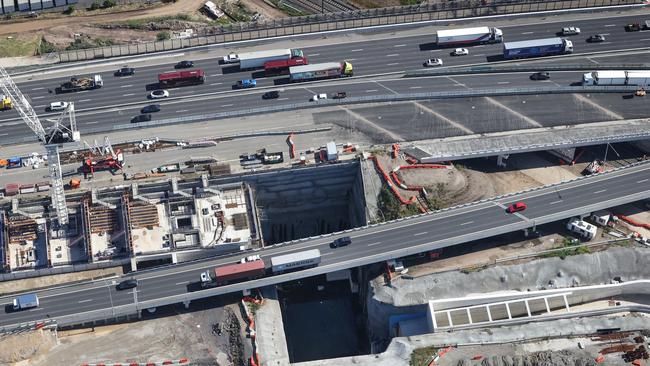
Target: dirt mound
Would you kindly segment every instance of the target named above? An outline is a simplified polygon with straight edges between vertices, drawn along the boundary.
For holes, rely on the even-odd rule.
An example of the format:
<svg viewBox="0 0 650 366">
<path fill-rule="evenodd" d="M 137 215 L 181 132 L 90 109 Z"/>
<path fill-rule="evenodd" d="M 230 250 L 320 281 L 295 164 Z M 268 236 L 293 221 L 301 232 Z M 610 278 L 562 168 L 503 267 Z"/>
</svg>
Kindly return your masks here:
<svg viewBox="0 0 650 366">
<path fill-rule="evenodd" d="M 563 350 L 561 351 L 551 351 L 539 352 L 528 355 L 515 355 L 495 356 L 484 358 L 480 365 L 483 366 L 593 366 L 597 363 L 591 358 L 575 354 L 569 351 Z M 456 366 L 466 366 L 474 364 L 469 360 L 460 360 Z"/>
</svg>

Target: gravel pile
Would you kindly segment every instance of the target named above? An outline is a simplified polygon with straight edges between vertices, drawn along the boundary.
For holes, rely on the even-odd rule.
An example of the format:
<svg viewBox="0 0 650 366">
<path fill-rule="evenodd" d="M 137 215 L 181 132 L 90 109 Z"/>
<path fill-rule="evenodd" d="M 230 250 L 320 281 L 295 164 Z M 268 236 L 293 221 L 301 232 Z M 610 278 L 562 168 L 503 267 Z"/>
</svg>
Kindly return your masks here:
<svg viewBox="0 0 650 366">
<path fill-rule="evenodd" d="M 569 351 L 564 350 L 556 352 L 549 351 L 533 353 L 529 355 L 510 355 L 486 357 L 480 362 L 479 366 L 596 366 L 597 364 L 594 359 L 587 357 L 575 354 Z M 455 365 L 460 366 L 465 366 L 476 365 L 476 361 L 466 360 L 461 360 Z"/>
</svg>

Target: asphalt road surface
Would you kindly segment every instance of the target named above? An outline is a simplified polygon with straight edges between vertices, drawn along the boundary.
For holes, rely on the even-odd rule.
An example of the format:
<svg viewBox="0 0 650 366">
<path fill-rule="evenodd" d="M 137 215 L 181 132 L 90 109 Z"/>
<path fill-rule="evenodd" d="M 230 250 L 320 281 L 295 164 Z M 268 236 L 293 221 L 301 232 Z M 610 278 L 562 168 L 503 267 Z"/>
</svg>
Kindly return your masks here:
<svg viewBox="0 0 650 366">
<path fill-rule="evenodd" d="M 64 100 L 75 101 L 78 126 L 83 135 L 84 130 L 102 128 L 110 129 L 111 125 L 129 123 L 143 106 L 153 103 L 162 104 L 162 111 L 153 116 L 158 119 L 242 109 L 251 106 L 256 107 L 280 103 L 303 102 L 316 93 L 345 90 L 353 95 L 367 95 L 397 92 L 441 90 L 452 88 L 444 78 L 398 80 L 375 86 L 373 82 L 360 82 L 359 77 L 378 76 L 420 68 L 425 59 L 433 57 L 443 58 L 445 66 L 473 65 L 501 61 L 502 44 L 469 46 L 470 54 L 466 56 L 449 57 L 450 48 L 438 49 L 432 44 L 433 36 L 414 36 L 307 48 L 303 50 L 312 63 L 347 60 L 353 63 L 356 78 L 295 85 L 286 83 L 287 77 L 259 77 L 257 90 L 234 90 L 232 86 L 239 80 L 254 77 L 250 72 L 240 72 L 237 66 L 219 65 L 217 59 L 197 60 L 194 67 L 203 69 L 208 77 L 205 84 L 170 89 L 170 99 L 153 102 L 147 99 L 150 90 L 157 88 L 157 73 L 173 71 L 173 63 L 139 68 L 133 77 L 115 77 L 110 73 L 102 73 L 105 87 L 95 90 L 56 95 L 53 90 L 69 77 L 18 83 L 19 87 L 28 97 L 41 118 L 52 118 L 57 114 L 47 112 L 46 108 L 51 102 Z M 569 22 L 583 30 L 581 35 L 567 37 L 574 41 L 574 56 L 579 54 L 629 50 L 650 47 L 650 32 L 625 32 L 623 27 L 626 23 L 639 20 L 637 16 L 612 18 L 608 17 Z M 502 27 L 507 41 L 554 37 L 560 28 L 570 24 L 559 23 L 523 25 Z M 14 111 L 0 112 L 0 143 L 13 142 L 32 135 Z M 513 85 L 531 85 L 530 81 L 521 75 L 505 76 L 498 80 Z M 488 76 L 470 87 L 505 87 Z M 280 98 L 273 100 L 261 100 L 261 94 L 266 91 L 280 89 Z M 595 33 L 605 34 L 606 41 L 601 43 L 587 43 L 586 38 Z M 579 81 L 579 75 L 574 75 L 567 82 Z"/>
<path fill-rule="evenodd" d="M 415 253 L 465 242 L 489 235 L 490 230 L 501 228 L 502 233 L 551 221 L 552 215 L 614 199 L 620 199 L 616 204 L 630 202 L 629 195 L 640 193 L 650 198 L 650 163 L 638 166 L 563 184 L 559 186 L 457 208 L 442 212 L 363 229 L 351 233 L 352 243 L 346 247 L 332 249 L 328 246 L 334 238 L 318 238 L 294 244 L 274 246 L 258 251 L 268 268 L 272 256 L 316 248 L 320 249 L 323 258 L 318 268 L 293 273 L 294 278 L 312 276 L 314 270 L 322 272 L 349 268 Z M 19 312 L 6 311 L 0 314 L 0 326 L 35 320 L 57 317 L 136 302 L 133 290 L 116 291 L 115 285 L 120 279 L 106 280 L 60 288 L 37 291 L 41 300 L 41 307 Z M 137 291 L 137 301 L 153 300 L 200 290 L 198 285 L 199 275 L 203 270 L 224 264 L 237 262 L 243 254 L 239 254 L 207 261 L 166 267 L 153 271 L 137 273 L 133 276 L 139 280 Z M 505 208 L 515 201 L 525 201 L 528 207 L 525 211 L 513 214 L 506 213 Z M 283 282 L 287 275 L 282 275 L 246 282 L 247 287 L 258 287 L 260 281 Z M 237 291 L 242 284 L 218 287 L 223 293 Z M 13 297 L 1 297 L 0 302 L 7 310 Z"/>
</svg>

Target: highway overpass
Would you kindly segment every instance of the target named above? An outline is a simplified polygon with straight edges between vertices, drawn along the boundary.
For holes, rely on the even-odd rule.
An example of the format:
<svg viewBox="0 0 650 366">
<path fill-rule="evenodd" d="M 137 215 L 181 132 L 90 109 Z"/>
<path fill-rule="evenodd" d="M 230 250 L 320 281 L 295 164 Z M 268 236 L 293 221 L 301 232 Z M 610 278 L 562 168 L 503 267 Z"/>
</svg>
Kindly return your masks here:
<svg viewBox="0 0 650 366">
<path fill-rule="evenodd" d="M 29 311 L 0 313 L 0 327 L 47 318 L 55 319 L 64 325 L 131 314 L 143 309 L 183 302 L 292 280 L 383 261 L 389 259 L 464 243 L 540 225 L 650 197 L 650 161 L 602 174 L 455 207 L 433 213 L 333 234 L 270 246 L 258 251 L 268 266 L 270 257 L 317 247 L 322 252 L 322 263 L 315 268 L 204 290 L 197 286 L 200 272 L 206 269 L 237 261 L 242 255 L 234 255 L 211 260 L 167 267 L 136 273 L 129 276 L 139 279 L 137 291 L 116 291 L 114 286 L 119 279 L 106 279 L 75 285 L 37 291 L 41 299 L 41 307 Z M 352 245 L 332 250 L 328 244 L 335 238 L 345 235 L 352 236 Z M 505 207 L 514 201 L 526 201 L 528 210 L 515 214 L 506 214 Z M 4 296 L 0 301 L 5 307 L 11 303 L 12 296 Z"/>
<path fill-rule="evenodd" d="M 315 93 L 346 91 L 355 96 L 401 93 L 417 87 L 421 91 L 438 91 L 455 89 L 456 84 L 444 78 L 393 80 L 379 86 L 373 82 L 367 82 L 364 78 L 399 74 L 404 71 L 421 68 L 423 60 L 433 57 L 443 58 L 446 66 L 462 66 L 492 63 L 501 52 L 501 44 L 470 47 L 470 55 L 462 57 L 448 57 L 449 50 L 432 47 L 433 35 L 418 35 L 360 42 L 352 42 L 313 47 L 303 47 L 311 62 L 350 60 L 354 65 L 356 77 L 351 80 L 285 85 L 286 77 L 258 78 L 258 89 L 243 91 L 231 90 L 237 80 L 251 77 L 251 72 L 239 72 L 237 67 L 219 65 L 216 58 L 197 59 L 194 65 L 205 70 L 207 77 L 206 84 L 172 89 L 170 100 L 155 102 L 162 104 L 162 110 L 154 115 L 155 119 L 237 110 L 243 105 L 263 106 L 305 101 Z M 141 107 L 150 103 L 146 98 L 150 89 L 155 86 L 158 73 L 173 70 L 173 62 L 167 60 L 165 64 L 139 67 L 134 76 L 118 78 L 111 75 L 116 66 L 89 68 L 85 71 L 75 70 L 63 77 L 37 76 L 31 82 L 17 78 L 19 88 L 26 94 L 41 117 L 52 118 L 55 114 L 46 112 L 45 108 L 53 101 L 66 100 L 74 101 L 78 114 L 77 122 L 81 132 L 103 128 L 110 129 L 111 125 L 128 123 L 132 117 L 138 114 Z M 570 37 L 574 41 L 575 55 L 630 50 L 647 50 L 650 46 L 648 35 L 643 32 L 626 33 L 622 28 L 627 22 L 638 20 L 638 16 L 613 16 L 608 13 L 595 15 L 595 19 L 570 21 L 571 25 L 580 26 L 583 35 Z M 568 23 L 530 19 L 530 24 L 501 26 L 508 41 L 513 41 L 554 36 L 557 31 Z M 103 75 L 105 86 L 99 90 L 60 95 L 53 94 L 54 89 L 73 75 L 92 74 L 97 70 Z M 0 142 L 16 142 L 23 138 L 32 138 L 31 134 L 14 112 L 5 112 L 0 120 L 3 130 Z M 466 85 L 472 88 L 496 85 L 495 80 L 511 82 L 510 87 L 532 85 L 525 74 L 510 76 L 495 76 L 469 81 Z M 281 89 L 280 100 L 262 100 L 261 95 L 264 91 Z M 593 33 L 606 33 L 607 41 L 600 43 L 588 43 L 584 40 Z M 556 81 L 563 85 L 580 80 L 578 71 Z M 557 62 L 570 56 L 551 59 Z M 635 63 L 643 61 L 635 58 Z"/>
</svg>

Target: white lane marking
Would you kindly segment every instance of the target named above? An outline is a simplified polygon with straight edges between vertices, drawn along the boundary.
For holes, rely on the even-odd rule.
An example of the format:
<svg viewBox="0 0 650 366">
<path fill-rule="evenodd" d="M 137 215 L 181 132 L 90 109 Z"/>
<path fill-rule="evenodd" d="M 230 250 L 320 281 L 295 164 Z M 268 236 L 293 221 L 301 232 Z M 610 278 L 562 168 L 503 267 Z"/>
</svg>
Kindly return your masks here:
<svg viewBox="0 0 650 366">
<path fill-rule="evenodd" d="M 131 84 L 126 85 L 120 86 L 120 88 L 125 88 L 134 86 Z"/>
<path fill-rule="evenodd" d="M 213 77 L 214 77 L 222 75 L 223 74 L 213 74 L 208 76 Z"/>
<path fill-rule="evenodd" d="M 613 42 L 602 42 L 599 44 L 603 45 L 610 44 Z"/>
<path fill-rule="evenodd" d="M 508 84 L 511 83 L 506 81 L 504 82 L 503 80 L 502 82 L 498 82 L 497 84 L 504 85 L 504 84 Z"/>
<path fill-rule="evenodd" d="M 46 96 L 36 96 L 38 97 L 33 97 L 31 98 L 32 100 L 41 99 L 45 97 Z"/>
<path fill-rule="evenodd" d="M 278 100 L 287 100 L 290 98 L 285 97 L 283 98 L 278 98 Z"/>
<path fill-rule="evenodd" d="M 604 25 L 604 27 L 613 27 L 617 25 L 614 24 L 606 24 L 608 25 Z"/>
<path fill-rule="evenodd" d="M 372 92 L 376 92 L 379 90 L 375 89 L 369 89 L 371 90 L 368 90 L 364 91 L 369 93 Z"/>
<path fill-rule="evenodd" d="M 465 87 L 466 85 L 465 84 L 457 83 L 458 84 L 454 84 L 454 86 L 461 87 Z"/>
<path fill-rule="evenodd" d="M 650 41 L 650 38 L 645 38 L 643 39 L 639 39 L 642 41 Z"/>
<path fill-rule="evenodd" d="M 185 285 L 190 283 L 190 281 L 185 281 L 177 283 L 174 285 Z"/>
<path fill-rule="evenodd" d="M 218 83 L 214 83 L 208 84 L 213 86 L 216 85 L 220 85 L 224 83 L 221 82 L 216 82 Z"/>
<path fill-rule="evenodd" d="M 353 58 L 348 58 L 350 59 L 346 59 L 346 61 L 354 61 L 357 59 Z"/>
<path fill-rule="evenodd" d="M 335 253 L 333 252 L 327 252 L 329 253 L 321 254 L 321 256 L 325 256 L 330 255 Z"/>
<path fill-rule="evenodd" d="M 607 189 L 603 189 L 595 192 L 592 193 L 597 194 L 602 193 L 607 191 Z"/>
<path fill-rule="evenodd" d="M 520 33 L 523 35 L 532 34 L 535 32 L 530 31 L 528 32 L 524 32 Z"/>
<path fill-rule="evenodd" d="M 394 47 L 404 47 L 407 45 L 405 44 L 398 44 L 396 45 L 392 46 Z"/>
<path fill-rule="evenodd" d="M 378 245 L 382 243 L 380 242 L 373 242 L 375 243 L 371 243 L 367 245 L 368 247 Z"/>
<path fill-rule="evenodd" d="M 7 133 L 4 133 L 0 134 L 0 136 L 6 136 L 9 134 Z"/>
<path fill-rule="evenodd" d="M 229 107 L 234 105 L 232 104 L 224 104 L 226 105 L 222 105 L 222 107 Z"/>
<path fill-rule="evenodd" d="M 601 35 L 606 36 L 610 35 L 610 33 L 600 33 Z"/>
<path fill-rule="evenodd" d="M 398 63 L 391 63 L 387 64 L 387 66 L 392 66 L 400 64 Z"/>
<path fill-rule="evenodd" d="M 349 52 L 359 52 L 364 50 L 362 49 L 354 49 Z"/>
<path fill-rule="evenodd" d="M 423 87 L 421 86 L 411 86 L 413 87 L 409 87 L 409 89 L 420 89 Z"/>
<path fill-rule="evenodd" d="M 46 88 L 43 87 L 39 87 L 35 88 L 30 89 L 32 90 L 42 90 Z"/>
<path fill-rule="evenodd" d="M 427 234 L 427 232 L 422 232 L 418 233 L 412 235 L 414 236 L 418 236 Z"/>
<path fill-rule="evenodd" d="M 396 57 L 400 55 L 398 54 L 388 54 L 390 55 L 386 55 L 386 57 Z"/>
<path fill-rule="evenodd" d="M 474 221 L 467 221 L 469 222 L 461 223 L 460 226 L 468 225 L 474 223 Z"/>
<path fill-rule="evenodd" d="M 312 56 L 317 56 L 321 55 L 318 53 L 314 53 L 316 54 L 308 54 L 307 56 L 311 57 Z"/>
<path fill-rule="evenodd" d="M 128 93 L 126 94 L 121 95 L 123 96 L 132 96 L 136 94 L 133 93 Z"/>
<path fill-rule="evenodd" d="M 78 301 L 78 303 L 82 303 L 89 302 L 93 301 L 93 299 L 85 299 L 87 300 L 82 300 Z"/>
<path fill-rule="evenodd" d="M 93 122 L 87 122 L 84 124 L 96 124 L 99 122 L 95 121 L 91 121 Z"/>
<path fill-rule="evenodd" d="M 41 108 L 47 106 L 45 105 L 36 105 L 32 107 L 36 108 Z"/>
<path fill-rule="evenodd" d="M 81 100 L 77 101 L 79 102 L 85 102 L 93 100 L 91 99 L 83 99 Z"/>
<path fill-rule="evenodd" d="M 177 113 L 181 113 L 188 112 L 188 110 L 184 109 L 186 110 L 179 110 L 175 112 Z"/>
<path fill-rule="evenodd" d="M 559 200 L 551 202 L 550 201 L 549 205 L 552 205 L 563 202 L 563 200 Z"/>
<path fill-rule="evenodd" d="M 643 183 L 648 181 L 648 179 L 644 179 L 642 180 L 636 182 L 638 183 Z"/>
<path fill-rule="evenodd" d="M 479 57 L 486 56 L 486 54 L 476 54 L 472 56 L 476 57 Z"/>
<path fill-rule="evenodd" d="M 81 93 L 86 93 L 90 91 L 88 90 L 85 90 L 77 92 L 80 94 Z"/>
</svg>

